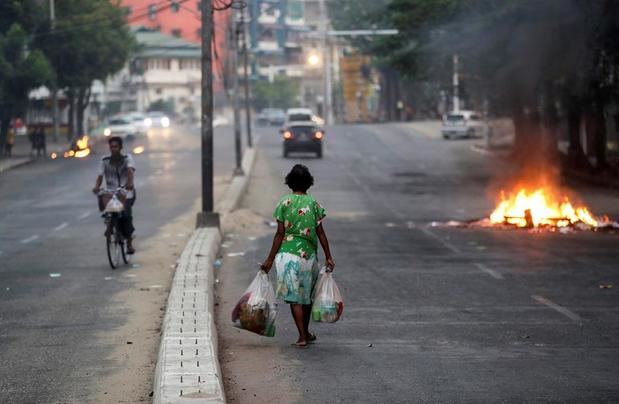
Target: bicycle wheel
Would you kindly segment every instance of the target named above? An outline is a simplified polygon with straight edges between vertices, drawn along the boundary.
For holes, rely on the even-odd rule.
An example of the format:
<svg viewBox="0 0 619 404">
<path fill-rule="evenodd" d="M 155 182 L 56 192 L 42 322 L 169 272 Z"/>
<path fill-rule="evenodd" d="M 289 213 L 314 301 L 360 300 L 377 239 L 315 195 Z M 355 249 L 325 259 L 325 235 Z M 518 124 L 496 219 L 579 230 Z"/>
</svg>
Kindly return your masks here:
<svg viewBox="0 0 619 404">
<path fill-rule="evenodd" d="M 123 255 L 124 247 L 123 249 L 122 239 L 118 238 L 122 237 L 118 232 L 116 224 L 117 219 L 113 218 L 109 223 L 110 228 L 106 237 L 106 241 L 107 253 L 109 262 L 112 269 L 119 268 L 121 255 Z"/>
</svg>

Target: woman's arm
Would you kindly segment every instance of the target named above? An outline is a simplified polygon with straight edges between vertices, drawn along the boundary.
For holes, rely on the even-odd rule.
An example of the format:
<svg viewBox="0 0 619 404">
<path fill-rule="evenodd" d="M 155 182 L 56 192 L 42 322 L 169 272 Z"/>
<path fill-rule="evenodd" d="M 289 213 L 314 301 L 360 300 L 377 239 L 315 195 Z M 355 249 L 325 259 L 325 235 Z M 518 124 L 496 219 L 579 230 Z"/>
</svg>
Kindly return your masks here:
<svg viewBox="0 0 619 404">
<path fill-rule="evenodd" d="M 276 233 L 273 240 L 272 246 L 267 259 L 261 264 L 261 268 L 264 272 L 268 273 L 272 267 L 275 257 L 283 241 L 285 235 L 285 231 L 284 224 L 278 221 L 278 225 Z"/>
<path fill-rule="evenodd" d="M 321 222 L 316 229 L 316 232 L 321 245 L 325 254 L 326 266 L 332 271 L 333 271 L 335 264 L 332 258 L 331 254 L 328 240 L 322 224 Z"/>
</svg>

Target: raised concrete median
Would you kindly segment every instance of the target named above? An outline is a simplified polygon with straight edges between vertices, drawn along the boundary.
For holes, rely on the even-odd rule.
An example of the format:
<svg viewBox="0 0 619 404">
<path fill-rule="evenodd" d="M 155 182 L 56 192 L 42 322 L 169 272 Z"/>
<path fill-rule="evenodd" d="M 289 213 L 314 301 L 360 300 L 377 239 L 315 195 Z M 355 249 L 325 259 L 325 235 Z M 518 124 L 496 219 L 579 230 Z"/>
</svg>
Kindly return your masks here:
<svg viewBox="0 0 619 404">
<path fill-rule="evenodd" d="M 215 228 L 200 228 L 195 231 L 183 251 L 178 261 L 162 327 L 162 336 L 155 373 L 153 395 L 153 403 L 225 403 L 225 397 L 218 358 L 217 339 L 213 310 L 213 290 L 214 284 L 213 265 L 218 253 L 221 237 L 220 229 Z M 242 164 L 245 175 L 234 177 L 225 195 L 217 209 L 222 216 L 232 211 L 238 204 L 245 190 L 251 174 L 255 158 L 255 149 L 247 149 L 244 155 Z"/>
</svg>

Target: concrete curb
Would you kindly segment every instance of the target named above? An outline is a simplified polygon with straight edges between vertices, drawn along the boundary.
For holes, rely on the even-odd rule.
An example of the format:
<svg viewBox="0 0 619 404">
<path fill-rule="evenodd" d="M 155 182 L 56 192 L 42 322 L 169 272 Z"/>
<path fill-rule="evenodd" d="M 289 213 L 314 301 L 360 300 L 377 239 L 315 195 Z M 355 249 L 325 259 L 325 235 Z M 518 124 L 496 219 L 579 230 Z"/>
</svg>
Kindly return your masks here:
<svg viewBox="0 0 619 404">
<path fill-rule="evenodd" d="M 220 231 L 216 228 L 200 228 L 195 230 L 191 238 L 185 247 L 178 262 L 167 304 L 166 311 L 162 326 L 162 335 L 155 372 L 153 392 L 153 403 L 226 403 L 218 356 L 217 335 L 214 319 L 213 301 L 214 287 L 213 264 L 217 256 L 221 239 Z M 224 197 L 217 207 L 223 217 L 237 206 L 248 184 L 255 160 L 256 149 L 246 149 L 243 159 L 243 170 L 246 175 L 234 177 Z"/>
<path fill-rule="evenodd" d="M 31 163 L 34 160 L 31 158 L 15 158 L 13 162 L 6 163 L 6 159 L 0 160 L 0 173 L 2 173 L 15 168 Z"/>
</svg>

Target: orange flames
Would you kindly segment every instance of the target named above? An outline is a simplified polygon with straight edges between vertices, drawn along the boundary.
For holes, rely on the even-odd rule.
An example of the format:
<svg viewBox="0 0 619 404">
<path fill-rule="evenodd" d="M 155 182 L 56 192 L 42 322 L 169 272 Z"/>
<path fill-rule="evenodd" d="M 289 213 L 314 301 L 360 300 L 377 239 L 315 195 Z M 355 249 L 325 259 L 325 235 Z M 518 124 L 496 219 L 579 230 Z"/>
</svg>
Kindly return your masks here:
<svg viewBox="0 0 619 404">
<path fill-rule="evenodd" d="M 63 156 L 66 160 L 66 158 L 84 158 L 91 154 L 91 150 L 89 146 L 90 140 L 89 135 L 85 135 L 80 138 L 76 140 L 74 146 L 68 151 L 64 152 Z"/>
<path fill-rule="evenodd" d="M 530 191 L 522 187 L 517 193 L 513 193 L 507 196 L 502 192 L 500 201 L 490 217 L 490 222 L 494 224 L 511 224 L 520 227 L 537 227 L 548 226 L 565 227 L 581 223 L 591 227 L 598 227 L 609 223 L 608 217 L 601 218 L 596 217 L 585 207 L 572 205 L 567 197 L 558 198 L 550 189 L 540 188 Z"/>
</svg>

